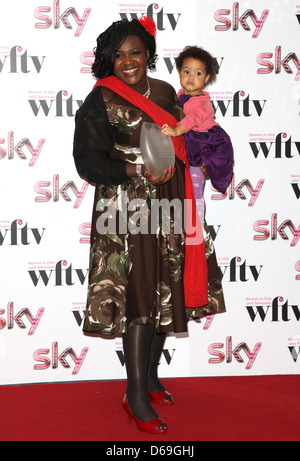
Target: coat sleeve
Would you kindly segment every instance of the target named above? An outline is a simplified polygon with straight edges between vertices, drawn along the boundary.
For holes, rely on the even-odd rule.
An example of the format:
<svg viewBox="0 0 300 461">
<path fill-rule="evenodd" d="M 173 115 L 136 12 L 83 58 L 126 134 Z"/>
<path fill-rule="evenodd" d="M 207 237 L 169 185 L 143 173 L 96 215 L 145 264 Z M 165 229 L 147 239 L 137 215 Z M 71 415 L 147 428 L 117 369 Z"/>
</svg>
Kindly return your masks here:
<svg viewBox="0 0 300 461">
<path fill-rule="evenodd" d="M 126 164 L 125 160 L 112 158 L 109 153 L 113 148 L 117 130 L 109 122 L 104 101 L 102 95 L 101 88 L 96 88 L 87 97 L 83 104 L 77 112 L 75 118 L 75 127 L 73 147 L 73 155 L 77 172 L 82 178 L 94 184 L 112 184 L 117 185 L 125 182 L 128 178 L 126 174 Z"/>
</svg>

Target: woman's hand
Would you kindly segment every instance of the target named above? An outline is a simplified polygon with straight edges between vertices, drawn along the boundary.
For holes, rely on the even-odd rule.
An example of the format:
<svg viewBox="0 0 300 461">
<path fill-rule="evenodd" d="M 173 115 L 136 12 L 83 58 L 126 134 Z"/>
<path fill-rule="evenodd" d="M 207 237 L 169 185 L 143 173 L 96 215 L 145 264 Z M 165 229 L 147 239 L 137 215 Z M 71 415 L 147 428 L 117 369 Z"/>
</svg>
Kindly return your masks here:
<svg viewBox="0 0 300 461">
<path fill-rule="evenodd" d="M 160 185 L 166 183 L 172 179 L 175 173 L 176 169 L 175 167 L 171 166 L 169 168 L 165 170 L 163 174 L 158 178 L 154 178 L 149 171 L 145 171 L 144 176 L 154 185 Z"/>
<path fill-rule="evenodd" d="M 153 185 L 160 185 L 165 183 L 171 180 L 173 177 L 175 173 L 176 169 L 175 167 L 171 166 L 165 170 L 163 174 L 158 178 L 154 178 L 152 174 L 148 171 L 146 169 L 145 165 L 141 163 L 141 175 L 148 179 Z M 126 173 L 128 177 L 137 177 L 138 175 L 137 170 L 137 166 L 138 165 L 127 162 L 126 165 Z"/>
</svg>

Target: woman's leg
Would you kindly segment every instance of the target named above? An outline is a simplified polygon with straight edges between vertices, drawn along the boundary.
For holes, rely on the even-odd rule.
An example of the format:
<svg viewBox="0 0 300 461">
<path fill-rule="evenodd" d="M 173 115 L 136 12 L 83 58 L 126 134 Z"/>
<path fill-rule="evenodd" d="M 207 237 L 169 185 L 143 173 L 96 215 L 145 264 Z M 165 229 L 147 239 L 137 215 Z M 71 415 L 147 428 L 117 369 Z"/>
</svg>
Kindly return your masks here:
<svg viewBox="0 0 300 461">
<path fill-rule="evenodd" d="M 127 389 L 126 393 L 129 406 L 133 414 L 142 421 L 149 421 L 158 417 L 151 405 L 147 388 L 148 366 L 150 347 L 154 329 L 153 324 L 147 324 L 145 325 L 135 325 L 128 328 L 127 332 L 123 334 L 123 346 L 125 358 L 127 375 Z"/>
<path fill-rule="evenodd" d="M 151 344 L 149 357 L 148 372 L 148 389 L 150 392 L 150 398 L 151 402 L 165 405 L 169 405 L 173 403 L 173 399 L 172 395 L 167 392 L 158 377 L 158 367 L 163 349 L 166 337 L 166 333 L 159 334 L 154 331 Z"/>
<path fill-rule="evenodd" d="M 164 387 L 159 380 L 158 375 L 158 367 L 163 348 L 166 338 L 166 333 L 158 333 L 157 334 L 155 330 L 152 337 L 149 356 L 148 371 L 148 390 L 154 393 L 166 391 Z"/>
</svg>

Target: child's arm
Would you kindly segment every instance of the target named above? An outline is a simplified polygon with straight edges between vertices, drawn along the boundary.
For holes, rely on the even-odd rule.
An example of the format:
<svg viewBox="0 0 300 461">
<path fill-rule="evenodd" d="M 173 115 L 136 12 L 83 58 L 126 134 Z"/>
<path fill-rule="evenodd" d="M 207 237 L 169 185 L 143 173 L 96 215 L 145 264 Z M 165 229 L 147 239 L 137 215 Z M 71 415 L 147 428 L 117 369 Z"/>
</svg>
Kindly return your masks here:
<svg viewBox="0 0 300 461">
<path fill-rule="evenodd" d="M 187 130 L 184 126 L 180 124 L 178 125 L 174 128 L 169 127 L 166 123 L 162 128 L 162 132 L 167 135 L 169 135 L 175 137 L 180 136 L 186 133 L 187 131 Z"/>
</svg>

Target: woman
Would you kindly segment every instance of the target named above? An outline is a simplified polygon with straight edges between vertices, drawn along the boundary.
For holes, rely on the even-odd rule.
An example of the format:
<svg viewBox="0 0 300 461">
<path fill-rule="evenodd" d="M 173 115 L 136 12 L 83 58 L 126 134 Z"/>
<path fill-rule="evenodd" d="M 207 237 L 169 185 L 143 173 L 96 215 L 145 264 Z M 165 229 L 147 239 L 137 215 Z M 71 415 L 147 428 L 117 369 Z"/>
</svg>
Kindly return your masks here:
<svg viewBox="0 0 300 461">
<path fill-rule="evenodd" d="M 92 70 L 97 82 L 76 115 L 76 126 L 74 138 L 74 158 L 79 175 L 96 186 L 92 220 L 89 286 L 84 332 L 91 335 L 109 335 L 122 333 L 127 375 L 127 389 L 122 404 L 130 419 L 134 420 L 141 431 L 153 433 L 165 433 L 168 427 L 152 407 L 152 403 L 167 405 L 173 404 L 173 399 L 160 382 L 157 375 L 157 369 L 167 331 L 180 332 L 187 331 L 187 313 L 185 307 L 190 305 L 188 317 L 198 318 L 224 310 L 221 287 L 215 284 L 213 303 L 207 301 L 207 268 L 203 241 L 193 246 L 193 253 L 187 249 L 185 232 L 176 233 L 174 229 L 175 215 L 170 215 L 170 232 L 166 234 L 161 227 L 154 232 L 150 227 L 151 218 L 147 220 L 148 232 L 129 231 L 130 225 L 137 222 L 137 210 L 128 207 L 136 199 L 140 199 L 146 206 L 147 217 L 151 216 L 151 199 L 178 198 L 183 202 L 186 197 L 191 197 L 191 183 L 184 161 L 186 157 L 182 140 L 175 146 L 176 156 L 175 168 L 170 167 L 158 178 L 153 178 L 143 164 L 139 143 L 141 126 L 144 121 L 154 122 L 159 124 L 177 122 L 182 115 L 173 88 L 167 83 L 148 77 L 146 69 L 155 67 L 155 26 L 153 20 L 143 19 L 139 21 L 122 20 L 114 23 L 98 37 L 94 64 Z M 191 258 L 191 254 L 197 255 L 198 296 L 187 302 L 187 293 L 192 292 L 182 281 L 188 272 L 184 267 Z M 192 276 L 188 283 L 195 283 Z M 107 232 L 103 230 L 108 222 Z"/>
</svg>

